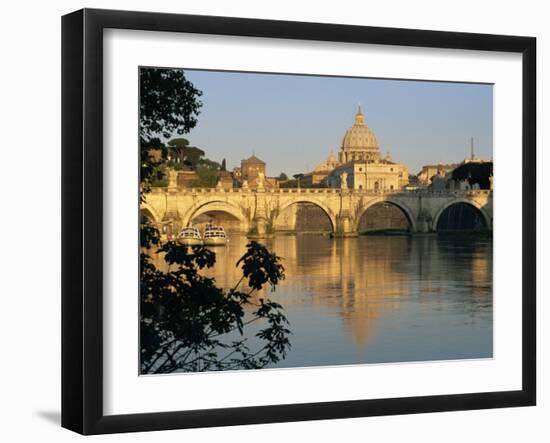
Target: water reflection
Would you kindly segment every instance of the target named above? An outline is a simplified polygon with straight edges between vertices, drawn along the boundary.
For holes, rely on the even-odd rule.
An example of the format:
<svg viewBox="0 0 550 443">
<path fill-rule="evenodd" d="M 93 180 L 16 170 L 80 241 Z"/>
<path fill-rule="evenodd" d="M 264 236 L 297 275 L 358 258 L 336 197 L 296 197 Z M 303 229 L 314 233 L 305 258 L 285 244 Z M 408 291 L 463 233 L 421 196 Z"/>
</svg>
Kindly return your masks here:
<svg viewBox="0 0 550 443">
<path fill-rule="evenodd" d="M 332 239 L 322 236 L 282 236 L 266 241 L 269 248 L 282 258 L 287 277 L 269 297 L 282 304 L 291 323 L 293 347 L 288 357 L 276 366 L 284 367 L 423 360 L 492 357 L 492 241 L 487 239 L 457 239 L 432 236 L 398 237 L 365 237 L 345 239 Z M 247 239 L 243 236 L 231 236 L 228 247 L 216 248 L 217 264 L 207 274 L 216 278 L 218 285 L 226 288 L 233 287 L 241 275 L 235 264 L 245 250 Z"/>
</svg>

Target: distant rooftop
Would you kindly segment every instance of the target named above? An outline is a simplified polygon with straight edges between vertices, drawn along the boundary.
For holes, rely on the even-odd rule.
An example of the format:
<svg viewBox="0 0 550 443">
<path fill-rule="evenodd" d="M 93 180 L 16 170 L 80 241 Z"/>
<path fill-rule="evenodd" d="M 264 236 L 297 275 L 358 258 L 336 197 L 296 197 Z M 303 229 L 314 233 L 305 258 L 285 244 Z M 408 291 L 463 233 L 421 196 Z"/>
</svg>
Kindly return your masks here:
<svg viewBox="0 0 550 443">
<path fill-rule="evenodd" d="M 241 163 L 257 164 L 261 164 L 265 165 L 266 163 L 257 157 L 256 157 L 254 153 L 252 156 L 247 159 L 241 161 Z"/>
</svg>

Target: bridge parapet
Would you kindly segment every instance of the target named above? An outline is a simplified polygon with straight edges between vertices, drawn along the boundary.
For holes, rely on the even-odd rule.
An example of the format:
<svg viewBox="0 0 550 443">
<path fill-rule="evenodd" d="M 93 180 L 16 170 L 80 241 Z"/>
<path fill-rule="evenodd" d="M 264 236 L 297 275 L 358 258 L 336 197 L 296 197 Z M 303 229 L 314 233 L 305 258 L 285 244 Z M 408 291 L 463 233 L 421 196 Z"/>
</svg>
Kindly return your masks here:
<svg viewBox="0 0 550 443">
<path fill-rule="evenodd" d="M 242 194 L 253 194 L 257 193 L 268 194 L 336 194 L 372 196 L 391 195 L 391 196 L 404 195 L 427 196 L 425 197 L 438 196 L 454 196 L 458 197 L 471 196 L 486 196 L 492 194 L 493 190 L 435 190 L 427 189 L 405 190 L 367 190 L 363 189 L 353 190 L 343 190 L 336 188 L 284 188 L 263 190 L 236 188 L 225 189 L 213 188 L 179 188 L 175 193 L 180 194 L 214 194 L 218 193 L 225 194 L 237 193 Z M 151 193 L 163 193 L 168 192 L 168 187 L 151 187 Z"/>
<path fill-rule="evenodd" d="M 330 188 L 288 188 L 263 190 L 234 188 L 230 189 L 208 188 L 158 188 L 153 188 L 142 207 L 158 223 L 164 223 L 168 220 L 173 220 L 175 226 L 186 226 L 198 215 L 211 211 L 226 212 L 242 222 L 243 229 L 253 229 L 259 219 L 264 223 L 271 224 L 290 206 L 300 203 L 308 203 L 320 207 L 330 219 L 335 232 L 344 232 L 350 235 L 356 234 L 360 219 L 370 207 L 376 204 L 386 202 L 400 208 L 407 216 L 412 231 L 433 232 L 437 227 L 437 221 L 445 209 L 457 203 L 467 203 L 477 208 L 483 215 L 490 230 L 492 226 L 492 190 L 434 190 L 426 189 L 385 191 L 365 190 L 345 190 Z"/>
<path fill-rule="evenodd" d="M 493 191 L 491 190 L 437 190 L 424 189 L 420 190 L 405 191 L 411 193 L 429 196 L 474 196 L 491 195 Z"/>
</svg>

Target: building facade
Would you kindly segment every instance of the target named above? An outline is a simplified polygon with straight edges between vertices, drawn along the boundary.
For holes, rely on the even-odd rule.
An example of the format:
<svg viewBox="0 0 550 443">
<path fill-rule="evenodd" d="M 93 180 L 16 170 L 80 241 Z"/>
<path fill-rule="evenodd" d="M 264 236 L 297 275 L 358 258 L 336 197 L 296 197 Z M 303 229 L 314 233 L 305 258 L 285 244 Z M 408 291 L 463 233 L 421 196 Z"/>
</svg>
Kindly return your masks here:
<svg viewBox="0 0 550 443">
<path fill-rule="evenodd" d="M 234 181 L 231 173 L 227 171 L 223 170 L 219 172 L 218 176 L 218 180 L 216 186 L 219 189 L 224 189 L 228 190 L 233 188 L 234 186 Z"/>
<path fill-rule="evenodd" d="M 327 184 L 327 178 L 332 171 L 340 164 L 332 151 L 329 156 L 325 161 L 320 164 L 316 166 L 314 170 L 310 172 L 305 174 L 301 180 L 301 185 L 308 187 L 322 186 Z"/>
<path fill-rule="evenodd" d="M 364 116 L 360 107 L 355 116 L 355 124 L 345 132 L 339 154 L 339 164 L 332 169 L 326 178 L 328 187 L 337 188 L 346 188 L 360 190 L 390 191 L 403 189 L 409 183 L 409 174 L 408 169 L 404 164 L 395 162 L 391 158 L 389 154 L 382 158 L 377 138 L 372 129 L 365 124 Z"/>
<path fill-rule="evenodd" d="M 431 184 L 432 179 L 435 176 L 444 176 L 453 171 L 458 165 L 456 162 L 452 164 L 438 164 L 424 165 L 421 170 L 417 175 L 420 185 L 427 186 Z"/>
<path fill-rule="evenodd" d="M 233 169 L 233 178 L 237 186 L 240 187 L 255 189 L 259 187 L 263 187 L 267 189 L 277 189 L 279 186 L 279 180 L 276 178 L 266 176 L 266 163 L 254 155 L 241 161 L 241 166 Z"/>
</svg>

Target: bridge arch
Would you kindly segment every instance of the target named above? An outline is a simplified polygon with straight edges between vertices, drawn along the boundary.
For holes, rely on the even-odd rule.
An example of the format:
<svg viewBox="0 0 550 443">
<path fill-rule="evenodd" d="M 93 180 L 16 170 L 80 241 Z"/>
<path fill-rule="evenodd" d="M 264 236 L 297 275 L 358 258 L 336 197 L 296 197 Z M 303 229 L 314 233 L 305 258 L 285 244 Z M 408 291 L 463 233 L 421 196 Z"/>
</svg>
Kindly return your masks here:
<svg viewBox="0 0 550 443">
<path fill-rule="evenodd" d="M 377 204 L 384 203 L 388 203 L 393 205 L 400 209 L 408 220 L 411 232 L 416 232 L 417 230 L 416 221 L 412 211 L 406 204 L 394 198 L 390 197 L 378 197 L 368 202 L 357 215 L 354 226 L 354 230 L 358 231 L 361 218 L 370 208 Z"/>
<path fill-rule="evenodd" d="M 293 205 L 298 204 L 311 204 L 316 206 L 320 208 L 326 215 L 330 222 L 332 232 L 335 232 L 336 228 L 336 217 L 327 205 L 317 199 L 313 198 L 309 198 L 305 196 L 301 196 L 293 199 L 285 200 L 284 202 L 280 203 L 275 214 L 273 218 L 273 225 L 278 217 L 286 209 Z"/>
<path fill-rule="evenodd" d="M 249 221 L 239 206 L 230 203 L 226 201 L 218 200 L 214 200 L 194 205 L 187 211 L 182 220 L 184 226 L 189 226 L 192 220 L 201 215 L 211 212 L 220 212 L 228 214 L 232 216 L 240 222 L 243 227 L 243 230 L 248 230 L 249 226 Z"/>
<path fill-rule="evenodd" d="M 491 219 L 483 207 L 483 206 L 474 200 L 467 199 L 461 198 L 453 199 L 453 200 L 442 205 L 438 210 L 433 220 L 433 230 L 436 231 L 438 230 L 438 225 L 440 218 L 444 211 L 452 206 L 460 203 L 469 205 L 475 208 L 481 215 L 484 221 L 486 229 L 491 229 L 492 227 Z"/>
<path fill-rule="evenodd" d="M 152 206 L 146 203 L 142 203 L 140 206 L 140 217 L 143 216 L 149 219 L 153 222 L 157 224 L 161 222 L 162 218 Z"/>
</svg>

